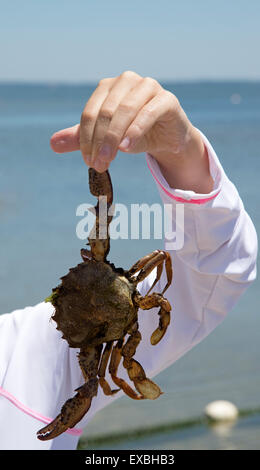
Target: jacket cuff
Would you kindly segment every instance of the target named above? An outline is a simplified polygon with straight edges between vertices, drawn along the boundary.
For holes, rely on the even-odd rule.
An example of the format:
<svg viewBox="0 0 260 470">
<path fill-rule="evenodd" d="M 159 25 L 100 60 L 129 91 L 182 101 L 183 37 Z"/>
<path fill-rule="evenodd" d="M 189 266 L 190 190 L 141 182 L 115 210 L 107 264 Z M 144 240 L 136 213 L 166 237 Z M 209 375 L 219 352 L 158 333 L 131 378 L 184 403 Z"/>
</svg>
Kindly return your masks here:
<svg viewBox="0 0 260 470">
<path fill-rule="evenodd" d="M 224 171 L 215 152 L 213 148 L 207 139 L 201 131 L 199 131 L 207 151 L 209 162 L 209 167 L 210 173 L 214 183 L 213 189 L 210 193 L 206 194 L 200 194 L 193 191 L 187 190 L 175 189 L 171 188 L 163 176 L 158 163 L 152 155 L 146 153 L 146 158 L 147 164 L 151 172 L 153 177 L 157 183 L 160 189 L 169 197 L 177 202 L 195 204 L 204 204 L 212 200 L 220 193 L 223 179 Z"/>
</svg>

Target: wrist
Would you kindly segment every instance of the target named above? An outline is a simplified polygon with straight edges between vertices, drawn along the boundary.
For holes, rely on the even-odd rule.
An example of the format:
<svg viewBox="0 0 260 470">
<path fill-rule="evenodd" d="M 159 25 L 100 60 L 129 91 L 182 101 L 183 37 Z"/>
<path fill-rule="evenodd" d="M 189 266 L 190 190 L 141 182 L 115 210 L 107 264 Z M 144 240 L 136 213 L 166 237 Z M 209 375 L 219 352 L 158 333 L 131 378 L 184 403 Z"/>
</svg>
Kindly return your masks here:
<svg viewBox="0 0 260 470">
<path fill-rule="evenodd" d="M 191 190 L 197 193 L 206 194 L 212 191 L 213 187 L 213 180 L 210 173 L 207 150 L 199 132 L 195 127 L 190 124 L 186 133 L 185 142 L 177 152 L 164 152 L 156 154 L 152 154 L 157 161 L 164 177 L 170 186 L 175 189 Z"/>
</svg>

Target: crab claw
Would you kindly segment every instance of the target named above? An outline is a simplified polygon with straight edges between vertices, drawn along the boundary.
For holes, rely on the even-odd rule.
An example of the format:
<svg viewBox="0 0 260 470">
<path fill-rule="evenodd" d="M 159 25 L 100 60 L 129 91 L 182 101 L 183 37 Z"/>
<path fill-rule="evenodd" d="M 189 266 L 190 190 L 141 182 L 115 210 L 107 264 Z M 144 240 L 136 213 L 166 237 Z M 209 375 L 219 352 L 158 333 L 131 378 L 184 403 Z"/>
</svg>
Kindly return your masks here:
<svg viewBox="0 0 260 470">
<path fill-rule="evenodd" d="M 139 379 L 134 380 L 135 388 L 141 393 L 144 398 L 148 399 L 153 400 L 157 398 L 163 393 L 160 389 L 159 386 L 149 379 L 147 377 L 146 379 L 138 380 Z"/>
<path fill-rule="evenodd" d="M 77 389 L 78 393 L 74 397 L 67 400 L 63 406 L 59 415 L 49 424 L 38 431 L 37 434 L 38 439 L 44 441 L 55 438 L 70 428 L 72 428 L 80 421 L 90 408 L 92 397 L 87 396 L 89 388 L 89 383 L 84 385 Z"/>
<path fill-rule="evenodd" d="M 89 168 L 89 183 L 90 191 L 94 196 L 98 197 L 102 196 L 106 196 L 108 204 L 111 205 L 113 200 L 113 191 L 112 184 L 109 172 L 107 171 L 106 171 L 102 173 L 97 172 L 94 168 Z"/>
<path fill-rule="evenodd" d="M 130 379 L 134 382 L 135 387 L 142 396 L 143 398 L 153 400 L 159 397 L 162 393 L 158 385 L 151 380 L 147 378 L 143 368 L 139 362 L 133 359 L 130 359 L 127 369 L 128 374 Z"/>
</svg>

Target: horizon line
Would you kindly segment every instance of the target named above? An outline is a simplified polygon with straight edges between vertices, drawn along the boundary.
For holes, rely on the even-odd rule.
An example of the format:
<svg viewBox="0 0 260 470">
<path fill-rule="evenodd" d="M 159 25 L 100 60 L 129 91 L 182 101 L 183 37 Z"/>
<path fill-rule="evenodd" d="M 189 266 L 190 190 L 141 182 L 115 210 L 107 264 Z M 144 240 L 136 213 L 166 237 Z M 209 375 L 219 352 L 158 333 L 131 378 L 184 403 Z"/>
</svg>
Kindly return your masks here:
<svg viewBox="0 0 260 470">
<path fill-rule="evenodd" d="M 13 79 L 1 80 L 0 78 L 0 86 L 7 85 L 30 85 L 65 86 L 94 86 L 101 80 L 66 80 L 68 81 L 60 80 L 40 80 L 18 79 Z M 260 83 L 260 77 L 258 78 L 196 78 L 192 79 L 188 78 L 178 79 L 170 79 L 154 78 L 159 82 L 165 84 L 169 83 L 182 84 L 189 84 L 196 83 L 194 84 L 205 83 Z"/>
</svg>

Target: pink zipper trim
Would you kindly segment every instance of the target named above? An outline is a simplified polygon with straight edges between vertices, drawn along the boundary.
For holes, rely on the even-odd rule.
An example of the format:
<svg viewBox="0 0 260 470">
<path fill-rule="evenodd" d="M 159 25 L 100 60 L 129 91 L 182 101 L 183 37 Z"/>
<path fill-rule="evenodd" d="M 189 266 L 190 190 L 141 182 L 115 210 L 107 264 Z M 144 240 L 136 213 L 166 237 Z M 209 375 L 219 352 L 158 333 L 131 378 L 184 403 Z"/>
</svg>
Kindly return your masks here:
<svg viewBox="0 0 260 470">
<path fill-rule="evenodd" d="M 189 200 L 181 197 L 175 196 L 166 189 L 160 182 L 153 172 L 149 164 L 148 160 L 147 159 L 147 164 L 150 171 L 153 177 L 165 193 L 171 198 L 179 202 L 183 203 L 202 204 L 203 204 L 213 199 L 219 194 L 220 190 L 214 195 L 207 198 L 195 199 L 191 199 Z"/>
<path fill-rule="evenodd" d="M 46 424 L 49 424 L 52 420 L 53 419 L 44 416 L 39 413 L 32 410 L 30 408 L 23 404 L 9 392 L 8 392 L 1 387 L 0 388 L 0 395 L 5 397 L 19 409 L 30 416 Z M 74 436 L 80 436 L 82 433 L 82 429 L 78 429 L 74 428 L 73 429 L 69 429 L 65 432 Z"/>
</svg>

